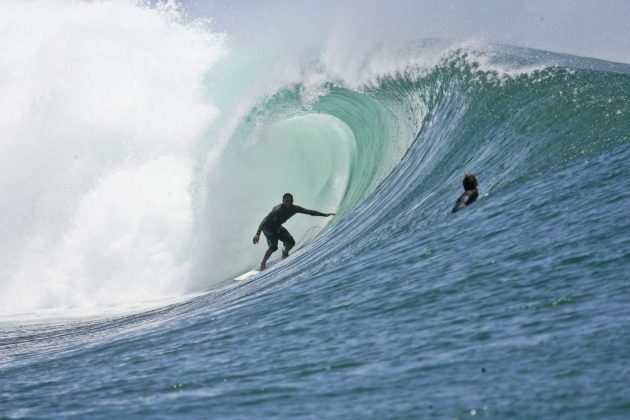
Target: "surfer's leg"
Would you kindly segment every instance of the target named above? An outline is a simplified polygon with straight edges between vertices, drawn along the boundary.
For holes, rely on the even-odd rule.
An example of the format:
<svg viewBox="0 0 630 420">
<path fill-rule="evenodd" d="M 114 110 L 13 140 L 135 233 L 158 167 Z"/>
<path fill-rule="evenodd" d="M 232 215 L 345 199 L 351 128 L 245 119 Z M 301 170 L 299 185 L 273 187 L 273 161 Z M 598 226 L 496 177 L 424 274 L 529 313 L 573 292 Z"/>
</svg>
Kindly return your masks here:
<svg viewBox="0 0 630 420">
<path fill-rule="evenodd" d="M 283 259 L 289 256 L 289 252 L 293 247 L 295 245 L 295 241 L 288 231 L 283 227 L 281 227 L 279 231 L 279 239 L 283 242 L 284 246 L 283 248 L 282 257 Z"/>
<path fill-rule="evenodd" d="M 269 247 L 264 256 L 262 261 L 260 265 L 260 271 L 264 270 L 266 267 L 266 263 L 274 251 L 275 252 L 278 248 L 278 240 L 279 238 L 277 233 L 270 229 L 263 229 L 264 234 L 267 239 L 268 247 Z"/>
<path fill-rule="evenodd" d="M 270 249 L 268 249 L 265 254 L 261 263 L 260 266 L 259 270 L 261 271 L 265 269 L 266 269 L 266 263 L 274 251 Z"/>
</svg>

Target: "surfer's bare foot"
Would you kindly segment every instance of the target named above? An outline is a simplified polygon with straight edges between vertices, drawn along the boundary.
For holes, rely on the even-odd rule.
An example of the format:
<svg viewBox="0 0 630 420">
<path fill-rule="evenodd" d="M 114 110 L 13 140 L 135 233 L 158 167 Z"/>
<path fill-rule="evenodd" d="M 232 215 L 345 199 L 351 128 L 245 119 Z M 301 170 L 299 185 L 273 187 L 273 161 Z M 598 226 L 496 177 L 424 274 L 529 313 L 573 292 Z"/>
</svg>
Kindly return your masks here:
<svg viewBox="0 0 630 420">
<path fill-rule="evenodd" d="M 266 264 L 262 263 L 261 264 L 259 268 L 259 271 L 262 271 L 266 269 Z"/>
</svg>

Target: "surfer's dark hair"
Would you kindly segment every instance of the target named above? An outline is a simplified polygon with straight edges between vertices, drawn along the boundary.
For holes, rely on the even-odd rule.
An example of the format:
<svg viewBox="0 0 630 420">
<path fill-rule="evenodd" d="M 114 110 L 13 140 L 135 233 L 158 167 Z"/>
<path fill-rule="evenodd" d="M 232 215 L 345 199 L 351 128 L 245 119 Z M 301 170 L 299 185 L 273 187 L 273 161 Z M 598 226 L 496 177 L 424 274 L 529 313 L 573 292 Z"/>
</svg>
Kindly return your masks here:
<svg viewBox="0 0 630 420">
<path fill-rule="evenodd" d="M 290 193 L 285 193 L 283 196 L 283 200 L 287 198 L 291 198 L 289 199 L 293 200 L 293 195 Z"/>
<path fill-rule="evenodd" d="M 464 175 L 463 180 L 463 185 L 465 190 L 473 190 L 477 188 L 478 184 L 475 176 L 470 172 L 469 172 Z"/>
</svg>

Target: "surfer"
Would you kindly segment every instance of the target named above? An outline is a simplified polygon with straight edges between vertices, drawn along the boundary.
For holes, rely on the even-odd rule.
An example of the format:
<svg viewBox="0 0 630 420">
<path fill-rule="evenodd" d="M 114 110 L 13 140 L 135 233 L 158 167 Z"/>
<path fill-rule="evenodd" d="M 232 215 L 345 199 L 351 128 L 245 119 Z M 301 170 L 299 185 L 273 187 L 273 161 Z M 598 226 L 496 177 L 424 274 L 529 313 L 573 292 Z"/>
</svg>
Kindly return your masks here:
<svg viewBox="0 0 630 420">
<path fill-rule="evenodd" d="M 460 210 L 466 206 L 472 203 L 477 199 L 478 195 L 478 183 L 475 176 L 469 172 L 464 175 L 463 179 L 464 193 L 459 197 L 454 206 L 451 213 L 454 213 Z"/>
<path fill-rule="evenodd" d="M 266 269 L 266 263 L 272 253 L 278 249 L 278 240 L 282 241 L 284 245 L 282 253 L 282 259 L 286 258 L 291 248 L 295 245 L 295 241 L 286 228 L 281 225 L 297 213 L 307 214 L 313 216 L 321 216 L 325 217 L 334 216 L 336 213 L 323 213 L 313 210 L 309 210 L 293 204 L 293 196 L 289 192 L 283 195 L 282 203 L 275 206 L 267 216 L 262 221 L 253 239 L 254 245 L 259 242 L 261 230 L 265 234 L 269 248 L 266 252 L 260 265 L 260 271 Z"/>
</svg>

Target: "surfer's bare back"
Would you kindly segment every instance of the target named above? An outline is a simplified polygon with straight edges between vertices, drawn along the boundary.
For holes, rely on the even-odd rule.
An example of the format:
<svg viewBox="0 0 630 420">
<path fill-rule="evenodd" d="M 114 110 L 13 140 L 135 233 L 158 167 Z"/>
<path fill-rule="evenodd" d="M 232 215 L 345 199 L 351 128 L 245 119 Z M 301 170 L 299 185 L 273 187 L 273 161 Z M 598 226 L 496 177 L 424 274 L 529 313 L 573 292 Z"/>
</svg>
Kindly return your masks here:
<svg viewBox="0 0 630 420">
<path fill-rule="evenodd" d="M 266 263 L 272 253 L 278 249 L 278 240 L 282 241 L 284 246 L 282 254 L 283 259 L 287 257 L 290 250 L 296 243 L 286 228 L 281 225 L 297 213 L 307 214 L 313 216 L 321 216 L 326 217 L 333 216 L 337 213 L 323 213 L 313 210 L 309 210 L 293 204 L 293 195 L 287 192 L 283 197 L 282 203 L 275 206 L 267 216 L 262 221 L 253 239 L 254 245 L 259 242 L 261 230 L 265 234 L 269 248 L 266 252 L 260 265 L 260 271 L 266 269 Z"/>
</svg>

